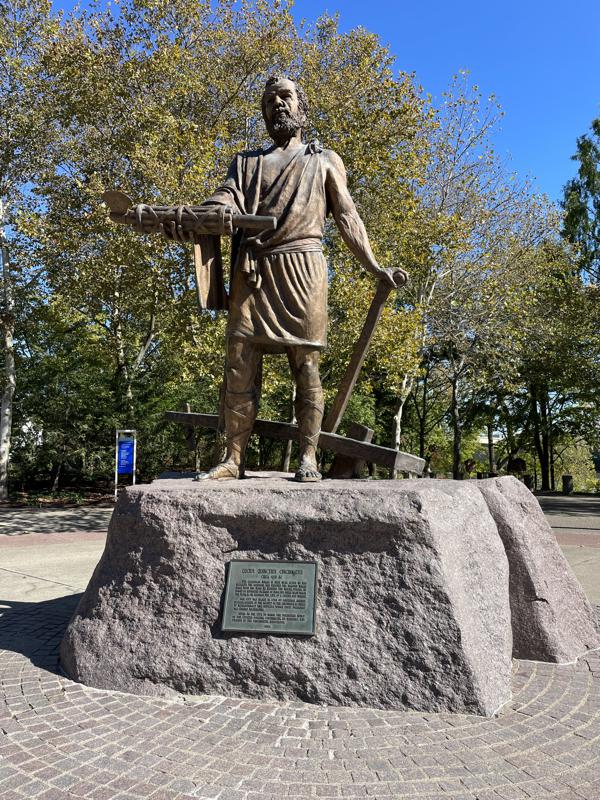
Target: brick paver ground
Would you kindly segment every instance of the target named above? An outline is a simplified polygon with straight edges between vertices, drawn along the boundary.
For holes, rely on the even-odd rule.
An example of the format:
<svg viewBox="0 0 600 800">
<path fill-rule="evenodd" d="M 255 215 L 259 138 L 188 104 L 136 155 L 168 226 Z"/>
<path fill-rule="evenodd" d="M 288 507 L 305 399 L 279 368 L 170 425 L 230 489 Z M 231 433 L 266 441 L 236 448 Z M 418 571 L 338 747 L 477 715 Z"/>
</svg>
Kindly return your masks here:
<svg viewBox="0 0 600 800">
<path fill-rule="evenodd" d="M 225 800 L 277 800 L 284 798 L 419 798 L 425 800 L 504 800 L 555 798 L 562 800 L 600 800 L 600 653 L 590 654 L 571 667 L 525 662 L 514 663 L 513 702 L 492 720 L 463 715 L 414 713 L 241 700 L 214 696 L 191 698 L 153 699 L 87 688 L 58 674 L 57 645 L 78 597 L 70 597 L 40 603 L 14 604 L 0 621 L 0 672 L 2 692 L 0 707 L 0 800 L 90 798 L 101 800 L 199 798 Z"/>
</svg>

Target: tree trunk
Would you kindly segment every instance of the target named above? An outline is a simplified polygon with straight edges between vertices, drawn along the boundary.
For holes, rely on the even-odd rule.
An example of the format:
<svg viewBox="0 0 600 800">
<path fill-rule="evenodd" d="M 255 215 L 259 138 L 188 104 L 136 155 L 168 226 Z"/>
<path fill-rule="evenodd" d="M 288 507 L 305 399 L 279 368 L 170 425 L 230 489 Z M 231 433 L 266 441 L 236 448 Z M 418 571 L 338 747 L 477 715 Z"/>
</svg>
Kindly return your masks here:
<svg viewBox="0 0 600 800">
<path fill-rule="evenodd" d="M 541 390 L 539 394 L 538 400 L 540 412 L 541 427 L 541 441 L 542 457 L 540 460 L 542 475 L 542 490 L 551 490 L 550 461 L 550 441 L 548 425 L 548 411 L 547 396 L 545 390 Z"/>
<path fill-rule="evenodd" d="M 452 388 L 451 405 L 451 414 L 453 434 L 453 477 L 456 481 L 462 479 L 463 473 L 461 466 L 462 434 L 462 421 L 460 416 L 458 392 L 458 378 L 454 377 L 451 384 Z"/>
<path fill-rule="evenodd" d="M 4 345 L 4 386 L 0 406 L 0 499 L 6 499 L 8 495 L 8 468 L 10 456 L 13 406 L 13 400 L 16 387 L 16 372 L 14 352 L 14 302 L 8 249 L 3 229 L 0 227 L 0 239 L 2 279 L 3 284 L 2 295 L 3 306 L 2 311 L 2 330 Z M 0 224 L 3 216 L 3 210 L 0 203 Z"/>
<path fill-rule="evenodd" d="M 516 443 L 512 416 L 510 411 L 505 407 L 506 435 L 507 448 L 506 459 L 506 466 L 515 457 L 518 449 Z"/>
<path fill-rule="evenodd" d="M 121 279 L 122 267 L 117 267 L 115 273 L 115 285 L 113 293 L 113 305 L 111 317 L 111 326 L 115 341 L 117 366 L 116 377 L 117 406 L 119 411 L 124 411 L 126 416 L 126 426 L 131 427 L 134 415 L 133 404 L 133 396 L 130 371 L 127 360 L 121 318 Z"/>
<path fill-rule="evenodd" d="M 193 460 L 193 468 L 196 472 L 200 472 L 199 463 L 198 441 L 196 435 L 196 429 L 192 426 L 184 426 L 184 437 L 185 435 L 187 449 Z M 187 401 L 183 406 L 182 410 L 187 413 L 191 413 L 191 404 Z"/>
<path fill-rule="evenodd" d="M 487 427 L 488 449 L 488 453 L 489 473 L 496 473 L 496 468 L 495 455 L 493 435 L 493 423 L 488 423 Z"/>
<path fill-rule="evenodd" d="M 538 386 L 531 386 L 531 393 L 532 414 L 534 430 L 534 442 L 539 462 L 541 479 L 541 491 L 548 491 L 550 488 L 550 473 L 549 454 L 547 430 L 545 430 L 546 422 L 546 407 L 542 397 L 544 391 L 538 390 Z"/>
<path fill-rule="evenodd" d="M 428 372 L 426 372 L 423 378 L 423 393 L 421 407 L 421 412 L 419 415 L 419 455 L 421 458 L 425 458 L 426 446 L 426 434 L 427 412 L 428 412 L 427 405 Z"/>
<path fill-rule="evenodd" d="M 549 459 L 550 481 L 551 490 L 556 492 L 555 471 L 555 452 L 553 434 L 553 430 L 551 406 L 547 393 L 545 393 L 547 413 L 547 423 L 548 445 Z"/>
<path fill-rule="evenodd" d="M 63 463 L 59 462 L 57 466 L 51 489 L 52 492 L 56 492 L 58 490 Z"/>
<path fill-rule="evenodd" d="M 403 410 L 407 399 L 412 387 L 408 375 L 405 374 L 402 383 L 397 411 L 394 417 L 394 449 L 400 450 L 402 431 Z M 391 476 L 395 480 L 398 476 L 398 471 L 392 469 Z"/>
<path fill-rule="evenodd" d="M 117 351 L 117 379 L 118 407 L 126 412 L 126 423 L 129 427 L 132 423 L 134 414 L 133 409 L 133 394 L 131 384 L 130 373 L 125 354 L 125 350 L 121 325 L 118 321 L 115 330 L 115 335 Z"/>
</svg>

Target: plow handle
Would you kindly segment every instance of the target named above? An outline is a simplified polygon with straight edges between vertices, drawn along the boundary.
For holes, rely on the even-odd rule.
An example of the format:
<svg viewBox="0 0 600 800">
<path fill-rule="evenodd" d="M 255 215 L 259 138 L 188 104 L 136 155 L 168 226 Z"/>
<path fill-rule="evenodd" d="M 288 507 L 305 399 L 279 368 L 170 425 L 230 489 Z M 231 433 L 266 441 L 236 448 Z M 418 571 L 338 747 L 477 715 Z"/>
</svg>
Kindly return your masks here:
<svg viewBox="0 0 600 800">
<path fill-rule="evenodd" d="M 338 391 L 322 425 L 322 431 L 329 433 L 335 433 L 343 417 L 366 356 L 378 322 L 392 287 L 387 281 L 379 280 L 377 288 L 369 309 L 360 335 L 354 347 L 348 366 L 340 383 Z M 399 271 L 394 274 L 394 281 L 399 289 L 405 282 L 404 272 Z"/>
</svg>

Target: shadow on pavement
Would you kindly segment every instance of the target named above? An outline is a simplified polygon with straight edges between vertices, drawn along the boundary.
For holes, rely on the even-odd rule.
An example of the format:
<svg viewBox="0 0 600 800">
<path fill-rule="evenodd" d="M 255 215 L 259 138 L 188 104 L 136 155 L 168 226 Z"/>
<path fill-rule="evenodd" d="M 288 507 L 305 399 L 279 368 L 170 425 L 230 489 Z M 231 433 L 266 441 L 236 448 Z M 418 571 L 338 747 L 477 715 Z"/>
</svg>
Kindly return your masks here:
<svg viewBox="0 0 600 800">
<path fill-rule="evenodd" d="M 575 496 L 535 495 L 545 514 L 552 515 L 583 516 L 589 516 L 600 515 L 600 498 L 593 496 Z"/>
<path fill-rule="evenodd" d="M 106 530 L 113 511 L 112 507 L 90 508 L 55 509 L 22 508 L 16 509 L 0 509 L 0 533 L 12 536 L 29 533 L 88 532 Z"/>
<path fill-rule="evenodd" d="M 19 653 L 27 658 L 36 666 L 52 672 L 59 672 L 58 657 L 58 648 L 64 632 L 81 597 L 80 593 L 40 602 L 32 603 L 0 600 L 0 649 Z"/>
</svg>

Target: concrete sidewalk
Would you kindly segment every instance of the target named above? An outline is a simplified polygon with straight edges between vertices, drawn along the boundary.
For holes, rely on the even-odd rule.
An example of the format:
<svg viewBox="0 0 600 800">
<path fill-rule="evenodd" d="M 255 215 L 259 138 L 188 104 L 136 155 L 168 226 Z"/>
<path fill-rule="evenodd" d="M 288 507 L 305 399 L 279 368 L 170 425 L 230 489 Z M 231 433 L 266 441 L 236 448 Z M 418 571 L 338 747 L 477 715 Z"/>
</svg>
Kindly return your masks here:
<svg viewBox="0 0 600 800">
<path fill-rule="evenodd" d="M 590 531 L 600 535 L 600 496 L 594 495 L 574 495 L 566 496 L 555 494 L 540 494 L 536 496 L 544 512 L 551 522 L 552 526 L 566 532 Z"/>
<path fill-rule="evenodd" d="M 548 521 L 551 526 L 566 557 L 586 592 L 591 602 L 600 604 L 600 497 L 592 496 L 576 496 L 542 495 L 537 497 Z"/>
<path fill-rule="evenodd" d="M 100 557 L 106 540 L 106 532 L 70 532 L 50 535 L 34 533 L 16 537 L 0 536 L 0 610 L 14 602 L 33 603 L 83 591 L 86 587 L 92 572 Z"/>
<path fill-rule="evenodd" d="M 106 537 L 106 532 L 113 509 L 112 505 L 60 508 L 0 508 L 0 610 L 16 602 L 37 602 L 83 591 L 102 552 Z"/>
</svg>

